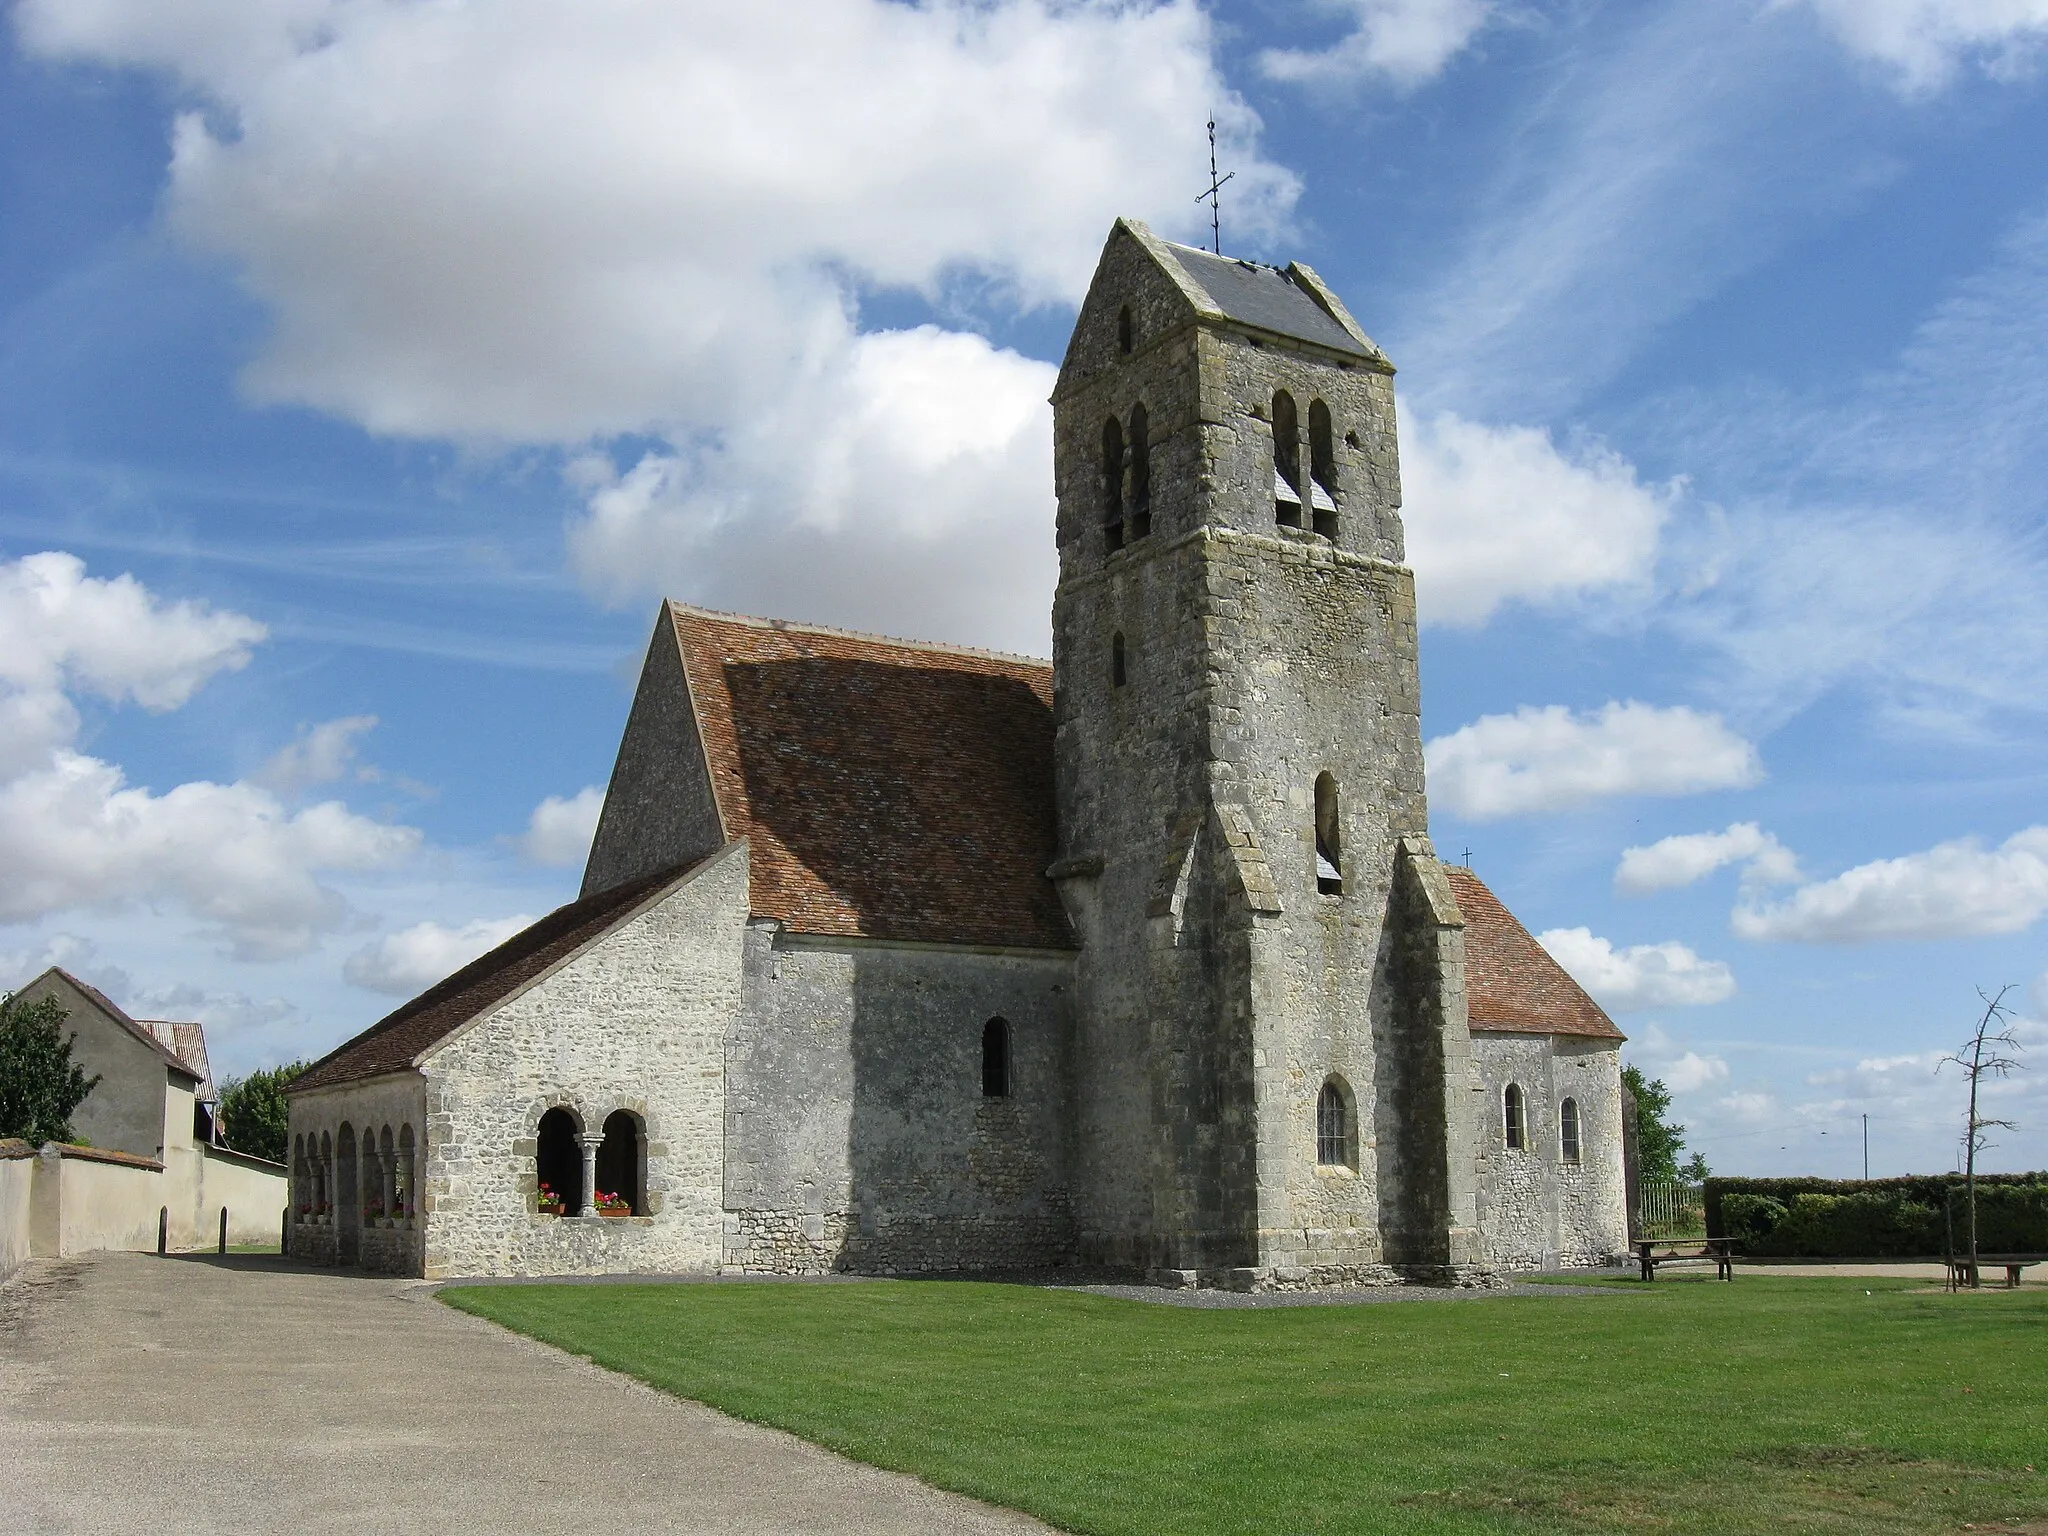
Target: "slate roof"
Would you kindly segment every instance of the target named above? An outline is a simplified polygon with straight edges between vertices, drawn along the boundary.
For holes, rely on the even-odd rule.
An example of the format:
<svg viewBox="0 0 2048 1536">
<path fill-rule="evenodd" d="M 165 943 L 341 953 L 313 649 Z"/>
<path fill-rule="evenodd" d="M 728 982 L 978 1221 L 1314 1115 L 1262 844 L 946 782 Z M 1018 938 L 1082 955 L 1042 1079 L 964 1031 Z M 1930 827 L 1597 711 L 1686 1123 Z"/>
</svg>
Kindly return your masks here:
<svg viewBox="0 0 2048 1536">
<path fill-rule="evenodd" d="M 681 865 L 571 903 L 555 910 L 391 1013 L 316 1062 L 288 1087 L 291 1094 L 407 1069 L 421 1054 L 485 1011 L 508 998 L 551 967 L 629 916 L 642 900 L 687 872 L 691 865 Z"/>
<path fill-rule="evenodd" d="M 1378 354 L 1360 342 L 1284 270 L 1248 261 L 1224 257 L 1171 243 L 1171 254 L 1225 316 L 1245 324 L 1358 357 L 1378 360 Z"/>
<path fill-rule="evenodd" d="M 1584 1036 L 1620 1040 L 1625 1038 L 1605 1012 L 1534 938 L 1470 869 L 1455 865 L 1443 866 L 1465 920 L 1466 982 L 1471 1031 Z"/>
<path fill-rule="evenodd" d="M 1075 944 L 1055 888 L 1044 872 L 1056 855 L 1051 666 L 1043 661 L 972 649 L 899 641 L 826 628 L 723 614 L 669 604 L 726 837 L 749 839 L 753 911 L 803 933 L 1005 948 L 1071 948 Z"/>
</svg>

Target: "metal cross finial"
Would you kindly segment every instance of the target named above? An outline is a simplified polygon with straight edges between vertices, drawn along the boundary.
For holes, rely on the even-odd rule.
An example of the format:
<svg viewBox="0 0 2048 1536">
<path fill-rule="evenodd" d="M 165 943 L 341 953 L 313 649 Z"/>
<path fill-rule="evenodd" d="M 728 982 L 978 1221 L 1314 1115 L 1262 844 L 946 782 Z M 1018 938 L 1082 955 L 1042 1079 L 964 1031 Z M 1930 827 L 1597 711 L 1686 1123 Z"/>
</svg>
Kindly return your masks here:
<svg viewBox="0 0 2048 1536">
<path fill-rule="evenodd" d="M 1207 122 L 1211 176 L 1211 185 L 1197 200 L 1198 204 L 1203 201 L 1210 201 L 1212 212 L 1212 241 L 1215 254 L 1220 255 L 1220 191 L 1223 185 L 1234 178 L 1234 171 L 1219 178 L 1217 172 L 1216 147 L 1216 122 L 1212 119 Z"/>
</svg>

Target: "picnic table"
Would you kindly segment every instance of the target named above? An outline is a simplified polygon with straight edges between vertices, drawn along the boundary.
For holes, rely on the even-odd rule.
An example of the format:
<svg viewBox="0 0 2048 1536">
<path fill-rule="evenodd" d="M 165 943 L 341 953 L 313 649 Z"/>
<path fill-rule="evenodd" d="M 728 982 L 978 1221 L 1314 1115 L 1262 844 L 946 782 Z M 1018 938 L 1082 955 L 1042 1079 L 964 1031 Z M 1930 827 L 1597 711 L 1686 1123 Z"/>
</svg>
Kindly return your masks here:
<svg viewBox="0 0 2048 1536">
<path fill-rule="evenodd" d="M 1950 1287 L 1975 1287 L 1981 1281 L 1971 1272 L 1975 1269 L 2003 1267 L 2006 1272 L 2006 1288 L 2019 1288 L 2023 1268 L 2048 1262 L 2048 1254 L 2000 1254 L 1980 1253 L 1974 1263 L 1967 1255 L 1951 1256 L 1947 1259 Z"/>
<path fill-rule="evenodd" d="M 1676 1260 L 1711 1260 L 1715 1263 L 1718 1279 L 1732 1282 L 1732 1239 L 1708 1237 L 1669 1239 L 1639 1240 L 1634 1244 L 1644 1281 L 1654 1281 L 1657 1265 Z"/>
</svg>

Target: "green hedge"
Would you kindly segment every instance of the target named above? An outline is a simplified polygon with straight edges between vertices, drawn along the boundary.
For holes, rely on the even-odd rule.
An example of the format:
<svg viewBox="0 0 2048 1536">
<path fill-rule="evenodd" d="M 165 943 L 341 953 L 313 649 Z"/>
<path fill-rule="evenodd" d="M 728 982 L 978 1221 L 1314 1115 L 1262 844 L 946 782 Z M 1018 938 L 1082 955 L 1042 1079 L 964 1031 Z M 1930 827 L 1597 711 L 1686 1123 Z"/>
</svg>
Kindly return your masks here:
<svg viewBox="0 0 2048 1536">
<path fill-rule="evenodd" d="M 1759 1257 L 1862 1258 L 1922 1258 L 1943 1256 L 1948 1246 L 1947 1209 L 1953 1209 L 1955 1245 L 1960 1249 L 1968 1242 L 1962 1176 L 1940 1175 L 1873 1181 L 1842 1181 L 1813 1178 L 1762 1179 L 1712 1178 L 1705 1185 L 1707 1231 L 1735 1239 L 1738 1252 Z M 1979 1176 L 1977 1183 L 1979 1252 L 2048 1252 L 2048 1173 Z"/>
</svg>

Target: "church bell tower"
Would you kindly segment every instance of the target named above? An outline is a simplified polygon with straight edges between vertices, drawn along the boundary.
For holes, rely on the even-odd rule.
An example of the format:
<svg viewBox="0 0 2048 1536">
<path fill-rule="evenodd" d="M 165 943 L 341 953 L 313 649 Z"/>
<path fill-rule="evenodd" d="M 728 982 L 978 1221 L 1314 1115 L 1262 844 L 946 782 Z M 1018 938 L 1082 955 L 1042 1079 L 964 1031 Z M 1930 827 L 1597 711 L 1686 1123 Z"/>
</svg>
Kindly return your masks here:
<svg viewBox="0 0 2048 1536">
<path fill-rule="evenodd" d="M 1462 919 L 1427 839 L 1413 577 L 1404 564 L 1391 364 L 1310 269 L 1268 267 L 1167 243 L 1127 219 L 1111 230 L 1053 393 L 1060 580 L 1053 610 L 1060 858 L 1051 870 L 1083 944 L 1077 970 L 1072 1201 L 1083 1258 L 1165 1272 L 1162 1278 L 1243 1286 L 1457 1278 L 1478 1267 L 1470 1051 L 1464 1004 Z"/>
</svg>

